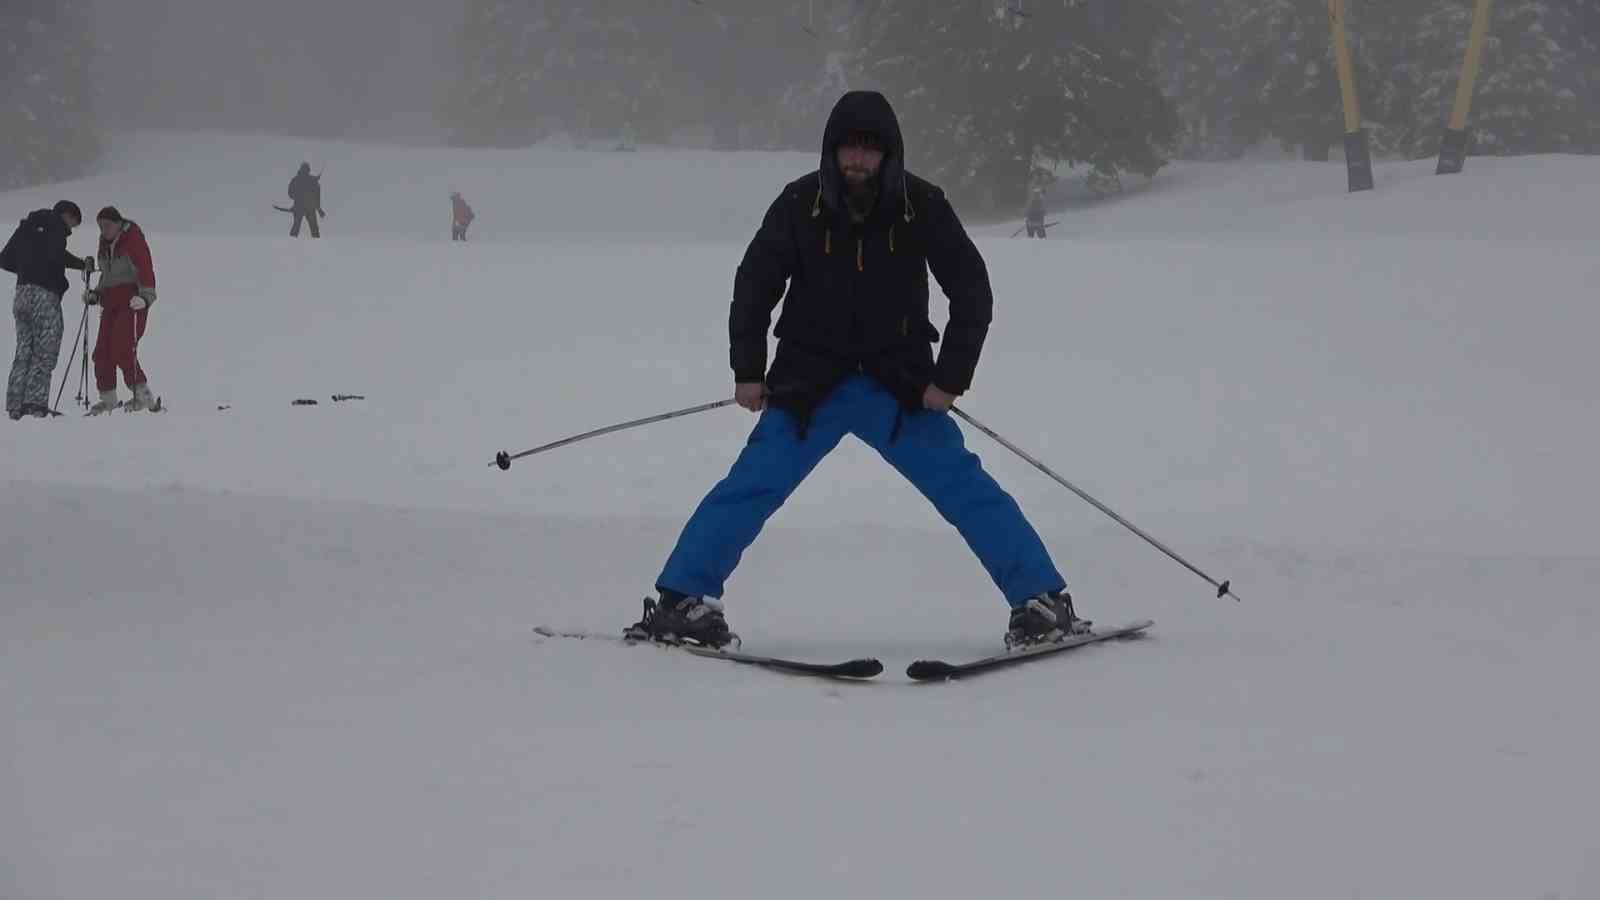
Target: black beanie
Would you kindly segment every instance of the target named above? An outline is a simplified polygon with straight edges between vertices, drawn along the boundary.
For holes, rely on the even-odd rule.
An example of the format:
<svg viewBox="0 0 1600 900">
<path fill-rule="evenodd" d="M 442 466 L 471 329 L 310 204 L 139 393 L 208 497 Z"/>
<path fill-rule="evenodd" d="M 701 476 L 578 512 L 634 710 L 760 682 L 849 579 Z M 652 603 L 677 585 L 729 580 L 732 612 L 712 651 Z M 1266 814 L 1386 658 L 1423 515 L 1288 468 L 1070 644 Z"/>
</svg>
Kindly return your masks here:
<svg viewBox="0 0 1600 900">
<path fill-rule="evenodd" d="M 80 209 L 77 204 L 67 200 L 62 200 L 53 205 L 53 211 L 58 215 L 65 216 L 69 214 L 82 223 L 82 214 Z"/>
</svg>

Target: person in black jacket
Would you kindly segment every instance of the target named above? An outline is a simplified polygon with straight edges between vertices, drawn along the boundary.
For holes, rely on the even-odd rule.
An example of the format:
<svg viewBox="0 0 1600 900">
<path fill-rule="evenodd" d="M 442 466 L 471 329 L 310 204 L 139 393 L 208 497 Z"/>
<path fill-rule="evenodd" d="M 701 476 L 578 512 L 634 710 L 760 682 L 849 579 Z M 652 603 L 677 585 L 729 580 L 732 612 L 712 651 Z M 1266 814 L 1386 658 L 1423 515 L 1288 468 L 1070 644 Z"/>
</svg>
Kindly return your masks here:
<svg viewBox="0 0 1600 900">
<path fill-rule="evenodd" d="M 72 201 L 60 201 L 51 209 L 39 209 L 23 219 L 0 254 L 0 266 L 18 276 L 13 308 L 17 331 L 16 352 L 7 385 L 6 406 L 9 417 L 15 421 L 26 415 L 41 417 L 49 415 L 49 388 L 63 335 L 61 300 L 68 288 L 65 268 L 93 272 L 93 257 L 79 258 L 67 250 L 67 241 L 73 229 L 81 225 L 81 210 Z"/>
<path fill-rule="evenodd" d="M 772 204 L 737 269 L 729 321 L 730 355 L 737 404 L 762 416 L 729 474 L 705 498 L 690 518 L 656 583 L 659 600 L 647 600 L 644 618 L 627 632 L 637 638 L 685 640 L 715 647 L 735 642 L 720 603 L 725 582 L 767 519 L 847 432 L 866 442 L 918 488 L 961 533 L 1012 608 L 1007 634 L 1008 646 L 1058 639 L 1088 626 L 1075 616 L 1063 579 L 1017 504 L 983 469 L 948 412 L 958 396 L 970 388 L 991 320 L 993 298 L 984 261 L 940 188 L 906 171 L 901 129 L 889 102 L 877 92 L 848 92 L 837 102 L 826 126 L 819 169 L 789 184 Z M 949 318 L 937 360 L 930 346 L 941 338 L 929 318 L 929 270 L 949 299 Z M 775 358 L 767 368 L 767 334 L 773 310 L 782 299 Z"/>
<path fill-rule="evenodd" d="M 309 222 L 311 237 L 315 239 L 320 238 L 319 216 L 327 216 L 321 207 L 321 194 L 320 175 L 312 175 L 309 163 L 303 162 L 289 184 L 287 190 L 292 202 L 293 221 L 290 232 L 290 237 L 299 237 L 302 220 Z"/>
</svg>

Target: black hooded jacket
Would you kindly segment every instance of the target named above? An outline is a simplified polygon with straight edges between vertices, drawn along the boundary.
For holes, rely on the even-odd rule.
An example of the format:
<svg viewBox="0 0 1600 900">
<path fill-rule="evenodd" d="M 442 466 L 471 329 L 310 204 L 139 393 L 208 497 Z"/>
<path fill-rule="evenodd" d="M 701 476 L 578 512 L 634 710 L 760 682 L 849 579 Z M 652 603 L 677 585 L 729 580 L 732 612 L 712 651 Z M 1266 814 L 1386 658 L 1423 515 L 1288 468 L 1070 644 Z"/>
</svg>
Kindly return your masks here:
<svg viewBox="0 0 1600 900">
<path fill-rule="evenodd" d="M 22 220 L 7 245 L 8 264 L 16 273 L 18 286 L 35 285 L 59 296 L 66 293 L 69 286 L 65 274 L 65 268 L 83 269 L 84 261 L 67 250 L 67 239 L 71 232 L 59 214 L 50 209 L 42 209 L 32 212 Z"/>
<path fill-rule="evenodd" d="M 836 105 L 826 126 L 819 170 L 787 185 L 769 210 L 737 269 L 730 315 L 730 360 L 737 382 L 767 381 L 771 405 L 794 412 L 804 421 L 842 380 L 858 371 L 879 380 L 908 410 L 920 409 L 923 392 L 931 382 L 952 395 L 965 392 L 971 383 L 992 316 L 992 294 L 985 264 L 940 188 L 905 171 L 903 138 L 892 107 L 880 93 L 859 91 L 845 94 Z M 836 162 L 836 147 L 845 136 L 858 130 L 877 134 L 886 152 L 878 174 L 878 203 L 864 221 L 855 222 L 847 206 L 845 182 Z M 949 320 L 937 364 L 931 347 L 940 337 L 929 318 L 929 269 L 950 301 Z M 767 335 L 773 310 L 781 299 L 784 305 L 775 330 L 779 343 L 770 371 L 766 371 Z"/>
<path fill-rule="evenodd" d="M 320 176 L 311 174 L 308 168 L 303 167 L 290 182 L 287 190 L 292 202 L 293 209 L 308 214 L 321 211 L 321 197 Z"/>
</svg>

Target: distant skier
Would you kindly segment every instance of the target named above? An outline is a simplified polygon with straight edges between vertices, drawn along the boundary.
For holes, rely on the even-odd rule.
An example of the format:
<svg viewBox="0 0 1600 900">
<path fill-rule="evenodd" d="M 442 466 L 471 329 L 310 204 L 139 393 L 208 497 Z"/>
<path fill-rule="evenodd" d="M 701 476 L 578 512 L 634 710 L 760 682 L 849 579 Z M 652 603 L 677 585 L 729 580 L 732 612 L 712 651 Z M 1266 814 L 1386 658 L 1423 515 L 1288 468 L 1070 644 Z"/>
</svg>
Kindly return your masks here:
<svg viewBox="0 0 1600 900">
<path fill-rule="evenodd" d="M 319 216 L 327 216 L 326 212 L 322 209 L 320 175 L 313 175 L 309 163 L 303 162 L 289 184 L 287 191 L 293 206 L 288 210 L 294 216 L 290 231 L 290 237 L 299 237 L 302 220 L 309 222 L 311 238 L 315 239 L 320 238 Z"/>
<path fill-rule="evenodd" d="M 983 469 L 948 410 L 971 383 L 990 324 L 993 300 L 985 264 L 940 188 L 905 171 L 902 133 L 891 105 L 880 93 L 856 91 L 841 97 L 826 124 L 819 170 L 787 185 L 767 212 L 736 273 L 729 328 L 736 401 L 761 417 L 730 473 L 708 494 L 688 521 L 656 582 L 660 600 L 646 600 L 644 617 L 626 632 L 637 638 L 685 640 L 715 647 L 735 642 L 720 601 L 727 580 L 770 516 L 846 434 L 855 434 L 908 479 L 963 536 L 1011 607 L 1006 640 L 1011 647 L 1055 640 L 1088 626 L 1075 615 L 1064 580 L 1016 502 Z M 930 345 L 940 337 L 929 319 L 928 270 L 950 300 L 948 331 L 936 362 Z M 784 309 L 775 329 L 779 342 L 770 371 L 766 366 L 769 323 L 780 298 Z"/>
<path fill-rule="evenodd" d="M 13 307 L 16 330 L 16 351 L 7 386 L 6 407 L 10 420 L 18 420 L 27 415 L 43 418 L 49 415 L 49 388 L 64 332 L 60 298 L 68 290 L 65 268 L 93 271 L 93 258 L 79 258 L 67 250 L 67 240 L 73 229 L 81 225 L 81 211 L 74 202 L 62 200 L 49 209 L 38 209 L 22 220 L 0 253 L 0 268 L 17 275 Z"/>
<path fill-rule="evenodd" d="M 100 238 L 97 253 L 101 275 L 97 290 L 85 294 L 85 303 L 101 306 L 98 335 L 93 353 L 94 373 L 100 399 L 89 409 L 92 416 L 118 408 L 117 371 L 121 371 L 133 397 L 122 407 L 130 411 L 159 409 L 138 359 L 138 344 L 145 332 L 151 307 L 156 300 L 156 281 L 149 247 L 140 226 L 124 217 L 114 206 L 107 206 L 96 215 Z"/>
<path fill-rule="evenodd" d="M 633 152 L 638 150 L 637 133 L 631 122 L 625 122 L 620 130 L 618 143 L 614 149 L 621 152 Z"/>
<path fill-rule="evenodd" d="M 1025 227 L 1029 238 L 1045 238 L 1047 234 L 1047 228 L 1044 220 L 1046 215 L 1043 191 L 1034 191 L 1031 195 L 1025 214 Z"/>
<path fill-rule="evenodd" d="M 450 196 L 452 203 L 452 241 L 466 241 L 468 228 L 475 218 L 475 213 L 459 192 L 452 192 Z"/>
</svg>

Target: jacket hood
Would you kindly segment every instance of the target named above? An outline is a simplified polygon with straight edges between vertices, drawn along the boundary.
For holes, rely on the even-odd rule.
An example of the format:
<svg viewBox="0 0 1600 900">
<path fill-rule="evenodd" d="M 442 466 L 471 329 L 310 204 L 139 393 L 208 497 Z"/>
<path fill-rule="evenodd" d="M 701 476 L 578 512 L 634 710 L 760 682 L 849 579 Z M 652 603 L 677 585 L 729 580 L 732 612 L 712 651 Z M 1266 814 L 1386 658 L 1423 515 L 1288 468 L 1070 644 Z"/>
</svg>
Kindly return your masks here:
<svg viewBox="0 0 1600 900">
<path fill-rule="evenodd" d="M 115 237 L 108 242 L 102 235 L 99 239 L 99 245 L 103 250 L 115 244 L 127 235 L 136 235 L 140 240 L 144 238 L 142 230 L 137 223 L 129 219 L 124 219 Z"/>
<path fill-rule="evenodd" d="M 852 132 L 864 131 L 876 134 L 884 146 L 884 157 L 878 173 L 879 187 L 878 209 L 897 209 L 904 204 L 905 191 L 904 142 L 896 114 L 886 98 L 877 91 L 852 91 L 846 93 L 838 100 L 829 116 L 825 129 L 819 170 L 821 201 L 833 215 L 841 215 L 846 208 L 844 177 L 837 164 L 836 150 L 841 141 Z"/>
<path fill-rule="evenodd" d="M 59 231 L 70 235 L 73 230 L 66 225 L 60 214 L 50 209 L 40 209 L 30 213 L 20 224 L 33 228 L 44 229 L 48 231 Z"/>
</svg>

